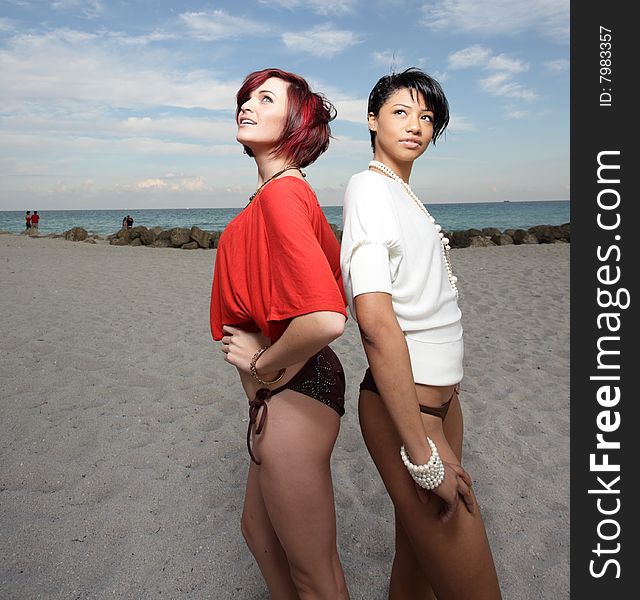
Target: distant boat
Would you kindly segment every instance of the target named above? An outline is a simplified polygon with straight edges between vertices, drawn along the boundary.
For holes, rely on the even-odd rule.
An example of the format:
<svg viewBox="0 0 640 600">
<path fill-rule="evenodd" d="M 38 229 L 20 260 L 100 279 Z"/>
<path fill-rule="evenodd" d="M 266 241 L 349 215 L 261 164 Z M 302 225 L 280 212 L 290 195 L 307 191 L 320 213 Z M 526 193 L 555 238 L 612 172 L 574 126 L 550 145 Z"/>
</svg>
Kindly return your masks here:
<svg viewBox="0 0 640 600">
<path fill-rule="evenodd" d="M 508 200 L 504 200 L 503 202 L 507 203 L 511 201 Z"/>
</svg>

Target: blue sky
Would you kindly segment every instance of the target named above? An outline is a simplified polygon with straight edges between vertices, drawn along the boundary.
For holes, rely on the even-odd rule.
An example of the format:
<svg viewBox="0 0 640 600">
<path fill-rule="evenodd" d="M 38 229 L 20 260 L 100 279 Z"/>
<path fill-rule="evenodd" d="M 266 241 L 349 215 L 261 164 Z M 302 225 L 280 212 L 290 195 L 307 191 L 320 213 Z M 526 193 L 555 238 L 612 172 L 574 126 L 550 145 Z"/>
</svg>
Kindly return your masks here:
<svg viewBox="0 0 640 600">
<path fill-rule="evenodd" d="M 302 75 L 337 106 L 338 118 L 331 124 L 335 140 L 306 174 L 323 205 L 339 205 L 349 176 L 365 168 L 371 156 L 365 119 L 367 94 L 381 75 L 410 66 L 419 66 L 439 80 L 449 100 L 452 116 L 448 132 L 414 167 L 411 184 L 424 203 L 569 199 L 569 0 L 280 0 L 214 1 L 0 0 L 0 210 L 24 209 L 159 208 L 243 206 L 256 185 L 255 166 L 235 140 L 234 96 L 244 76 L 253 70 L 276 66 Z"/>
</svg>

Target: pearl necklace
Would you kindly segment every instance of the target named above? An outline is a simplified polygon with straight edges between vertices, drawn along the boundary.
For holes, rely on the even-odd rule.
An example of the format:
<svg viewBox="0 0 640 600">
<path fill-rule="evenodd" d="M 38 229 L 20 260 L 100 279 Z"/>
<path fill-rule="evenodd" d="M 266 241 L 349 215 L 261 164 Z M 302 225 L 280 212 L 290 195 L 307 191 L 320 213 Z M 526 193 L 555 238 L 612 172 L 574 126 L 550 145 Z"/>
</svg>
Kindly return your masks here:
<svg viewBox="0 0 640 600">
<path fill-rule="evenodd" d="M 271 181 L 281 175 L 285 172 L 289 170 L 301 170 L 297 165 L 289 165 L 274 174 L 262 183 L 250 197 L 245 208 L 250 205 L 255 198 L 266 185 Z M 303 177 L 307 176 L 301 171 L 300 171 Z"/>
<path fill-rule="evenodd" d="M 459 295 L 457 287 L 457 277 L 453 274 L 449 252 L 450 248 L 449 239 L 445 237 L 441 227 L 430 214 L 424 205 L 406 182 L 390 168 L 381 162 L 373 159 L 368 165 L 369 168 L 375 169 L 401 184 L 405 191 L 418 207 L 428 218 L 435 228 L 440 238 L 442 254 L 449 281 L 454 291 L 457 299 Z"/>
</svg>

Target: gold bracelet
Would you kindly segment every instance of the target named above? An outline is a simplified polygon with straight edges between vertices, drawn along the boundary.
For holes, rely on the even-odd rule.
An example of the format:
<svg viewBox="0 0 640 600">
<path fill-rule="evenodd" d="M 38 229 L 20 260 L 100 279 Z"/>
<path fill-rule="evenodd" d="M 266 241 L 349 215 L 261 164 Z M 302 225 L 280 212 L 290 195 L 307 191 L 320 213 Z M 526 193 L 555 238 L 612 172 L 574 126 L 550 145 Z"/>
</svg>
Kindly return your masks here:
<svg viewBox="0 0 640 600">
<path fill-rule="evenodd" d="M 270 386 L 276 383 L 281 380 L 284 375 L 286 371 L 286 367 L 280 370 L 277 377 L 271 381 L 265 381 L 260 378 L 257 372 L 256 363 L 258 359 L 268 348 L 268 345 L 259 349 L 253 356 L 250 363 L 249 367 L 251 375 L 262 385 Z"/>
</svg>

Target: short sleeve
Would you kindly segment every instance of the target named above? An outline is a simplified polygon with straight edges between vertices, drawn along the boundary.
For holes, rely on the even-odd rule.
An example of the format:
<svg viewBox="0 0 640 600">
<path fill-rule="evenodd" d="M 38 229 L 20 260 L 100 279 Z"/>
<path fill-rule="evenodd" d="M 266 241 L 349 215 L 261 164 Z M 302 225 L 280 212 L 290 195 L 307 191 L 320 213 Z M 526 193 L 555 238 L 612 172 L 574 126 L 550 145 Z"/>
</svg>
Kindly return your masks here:
<svg viewBox="0 0 640 600">
<path fill-rule="evenodd" d="M 284 178 L 273 182 L 260 200 L 268 244 L 268 258 L 271 277 L 270 288 L 270 305 L 267 316 L 267 321 L 280 321 L 317 311 L 331 311 L 346 315 L 345 302 L 336 277 L 318 237 L 319 229 L 313 215 L 317 202 L 305 183 L 293 178 Z M 337 239 L 333 235 L 336 248 L 336 272 L 339 279 Z"/>
<path fill-rule="evenodd" d="M 380 292 L 391 293 L 394 273 L 401 255 L 397 221 L 391 202 L 391 197 L 384 179 L 372 173 L 364 172 L 352 177 L 345 193 L 343 215 L 344 225 L 341 252 L 341 266 L 344 286 L 350 304 L 357 295 L 370 292 Z"/>
</svg>

